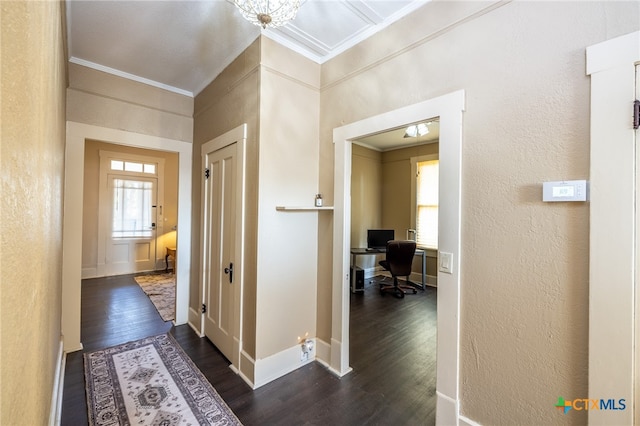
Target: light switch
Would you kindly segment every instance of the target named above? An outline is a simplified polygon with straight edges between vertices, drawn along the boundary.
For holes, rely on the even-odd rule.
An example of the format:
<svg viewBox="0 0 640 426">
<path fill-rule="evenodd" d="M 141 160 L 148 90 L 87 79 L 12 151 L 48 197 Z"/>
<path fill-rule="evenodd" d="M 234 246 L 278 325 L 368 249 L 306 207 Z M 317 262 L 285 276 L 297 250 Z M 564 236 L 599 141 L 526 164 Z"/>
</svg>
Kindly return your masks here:
<svg viewBox="0 0 640 426">
<path fill-rule="evenodd" d="M 453 255 L 452 253 L 444 252 L 439 252 L 439 271 L 442 272 L 452 274 Z"/>
</svg>

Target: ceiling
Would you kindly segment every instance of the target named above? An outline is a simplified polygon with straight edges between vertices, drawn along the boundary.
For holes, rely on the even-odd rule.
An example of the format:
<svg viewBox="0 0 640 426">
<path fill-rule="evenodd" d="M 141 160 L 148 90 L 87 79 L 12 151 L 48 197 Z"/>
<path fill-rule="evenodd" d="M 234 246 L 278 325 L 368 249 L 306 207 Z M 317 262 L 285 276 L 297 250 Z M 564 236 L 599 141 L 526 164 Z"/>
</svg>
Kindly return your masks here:
<svg viewBox="0 0 640 426">
<path fill-rule="evenodd" d="M 383 152 L 403 148 L 410 146 L 421 145 L 439 142 L 439 119 L 435 118 L 424 122 L 429 130 L 427 134 L 415 137 L 405 137 L 406 126 L 361 138 L 353 142 Z"/>
<path fill-rule="evenodd" d="M 281 28 L 264 30 L 246 21 L 231 2 L 224 0 L 159 1 L 139 0 L 128 1 L 108 0 L 66 0 L 69 58 L 71 62 L 142 82 L 189 96 L 195 96 L 262 33 L 266 36 L 292 49 L 318 63 L 323 63 L 418 8 L 429 0 L 304 0 L 295 19 Z"/>
</svg>

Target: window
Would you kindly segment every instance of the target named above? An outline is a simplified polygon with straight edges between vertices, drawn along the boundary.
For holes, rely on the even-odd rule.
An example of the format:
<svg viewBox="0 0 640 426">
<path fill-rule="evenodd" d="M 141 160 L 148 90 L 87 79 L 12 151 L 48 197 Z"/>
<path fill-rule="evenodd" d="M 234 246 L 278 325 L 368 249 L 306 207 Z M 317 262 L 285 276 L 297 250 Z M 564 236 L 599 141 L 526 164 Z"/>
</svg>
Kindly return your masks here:
<svg viewBox="0 0 640 426">
<path fill-rule="evenodd" d="M 156 164 L 152 163 L 145 163 L 133 161 L 111 160 L 111 164 L 110 169 L 116 171 L 122 171 L 155 175 L 156 173 Z"/>
<path fill-rule="evenodd" d="M 416 160 L 415 212 L 416 239 L 418 247 L 437 248 L 438 244 L 438 196 L 439 159 L 431 159 L 422 161 Z"/>
<path fill-rule="evenodd" d="M 152 196 L 153 186 L 152 182 L 120 179 L 113 179 L 113 211 L 112 238 L 152 237 Z"/>
</svg>

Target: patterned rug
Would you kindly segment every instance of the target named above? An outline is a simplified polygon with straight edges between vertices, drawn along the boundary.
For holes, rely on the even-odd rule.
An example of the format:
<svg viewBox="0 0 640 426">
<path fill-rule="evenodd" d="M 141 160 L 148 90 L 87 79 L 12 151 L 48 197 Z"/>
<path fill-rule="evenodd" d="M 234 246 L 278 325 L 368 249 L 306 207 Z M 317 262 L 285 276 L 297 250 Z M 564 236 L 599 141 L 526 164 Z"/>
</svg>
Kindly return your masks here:
<svg viewBox="0 0 640 426">
<path fill-rule="evenodd" d="M 242 425 L 238 419 L 191 360 L 179 346 L 171 335 L 167 334 L 147 338 L 102 350 L 84 354 L 84 363 L 86 390 L 90 425 L 162 425 L 166 426 L 189 425 Z"/>
<path fill-rule="evenodd" d="M 142 275 L 134 277 L 136 281 L 153 303 L 164 321 L 171 321 L 175 319 L 175 274 L 160 274 L 158 275 Z"/>
</svg>

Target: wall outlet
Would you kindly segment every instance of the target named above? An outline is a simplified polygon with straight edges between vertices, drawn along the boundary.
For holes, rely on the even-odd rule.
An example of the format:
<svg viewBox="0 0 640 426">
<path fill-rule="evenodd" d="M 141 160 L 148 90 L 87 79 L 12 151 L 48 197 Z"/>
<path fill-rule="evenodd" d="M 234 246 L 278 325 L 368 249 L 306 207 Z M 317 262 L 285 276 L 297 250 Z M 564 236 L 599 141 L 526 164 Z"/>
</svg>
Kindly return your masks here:
<svg viewBox="0 0 640 426">
<path fill-rule="evenodd" d="M 314 348 L 314 341 L 311 339 L 305 339 L 301 344 L 301 362 L 304 362 L 309 360 L 313 352 Z"/>
</svg>

